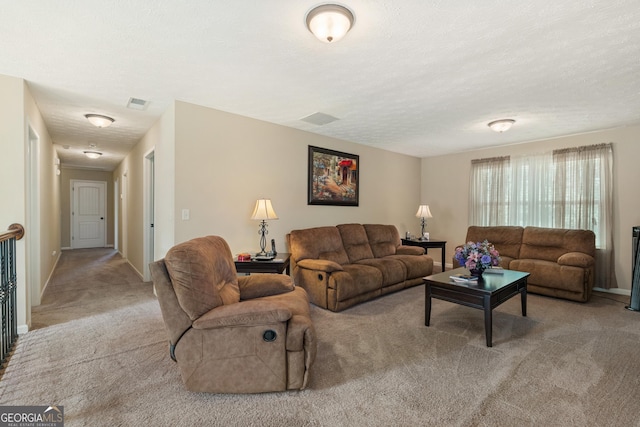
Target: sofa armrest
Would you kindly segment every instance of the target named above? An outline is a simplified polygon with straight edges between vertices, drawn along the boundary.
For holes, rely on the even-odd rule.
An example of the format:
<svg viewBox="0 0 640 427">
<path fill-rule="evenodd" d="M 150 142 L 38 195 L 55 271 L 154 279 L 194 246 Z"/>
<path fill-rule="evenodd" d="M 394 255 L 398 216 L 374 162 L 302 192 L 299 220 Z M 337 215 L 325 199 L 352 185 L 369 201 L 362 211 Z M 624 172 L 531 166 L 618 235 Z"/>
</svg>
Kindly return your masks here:
<svg viewBox="0 0 640 427">
<path fill-rule="evenodd" d="M 417 246 L 401 245 L 397 247 L 396 254 L 401 255 L 422 255 L 425 253 L 425 249 L 421 247 Z"/>
<path fill-rule="evenodd" d="M 193 322 L 193 329 L 211 329 L 241 326 L 253 326 L 257 325 L 278 323 L 288 321 L 292 316 L 291 311 L 279 303 L 257 299 L 257 300 L 246 301 L 217 307 L 211 310 Z"/>
<path fill-rule="evenodd" d="M 305 260 L 298 261 L 297 264 L 298 267 L 310 270 L 317 270 L 326 272 L 341 271 L 343 270 L 343 267 L 339 264 L 335 262 L 326 260 L 312 259 L 303 259 Z"/>
<path fill-rule="evenodd" d="M 557 263 L 561 265 L 572 266 L 586 268 L 590 267 L 594 265 L 595 261 L 594 257 L 584 253 L 578 252 L 569 252 L 564 254 L 558 258 Z"/>
<path fill-rule="evenodd" d="M 265 274 L 254 274 L 246 276 L 238 276 L 238 282 L 241 300 L 249 300 L 266 296 L 276 295 L 292 291 L 294 287 L 293 279 L 289 276 L 280 274 Z"/>
</svg>

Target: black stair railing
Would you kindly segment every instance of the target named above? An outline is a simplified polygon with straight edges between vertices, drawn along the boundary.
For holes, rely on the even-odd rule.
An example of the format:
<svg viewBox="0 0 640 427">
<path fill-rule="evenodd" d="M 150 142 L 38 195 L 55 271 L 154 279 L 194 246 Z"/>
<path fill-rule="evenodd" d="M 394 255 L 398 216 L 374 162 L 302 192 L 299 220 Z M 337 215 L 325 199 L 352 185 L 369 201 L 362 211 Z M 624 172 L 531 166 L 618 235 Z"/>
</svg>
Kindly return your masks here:
<svg viewBox="0 0 640 427">
<path fill-rule="evenodd" d="M 4 367 L 7 359 L 18 337 L 17 331 L 16 298 L 17 291 L 16 270 L 16 240 L 20 240 L 24 234 L 24 228 L 19 224 L 11 224 L 6 232 L 0 233 L 0 312 L 1 320 L 0 347 L 0 368 Z"/>
</svg>

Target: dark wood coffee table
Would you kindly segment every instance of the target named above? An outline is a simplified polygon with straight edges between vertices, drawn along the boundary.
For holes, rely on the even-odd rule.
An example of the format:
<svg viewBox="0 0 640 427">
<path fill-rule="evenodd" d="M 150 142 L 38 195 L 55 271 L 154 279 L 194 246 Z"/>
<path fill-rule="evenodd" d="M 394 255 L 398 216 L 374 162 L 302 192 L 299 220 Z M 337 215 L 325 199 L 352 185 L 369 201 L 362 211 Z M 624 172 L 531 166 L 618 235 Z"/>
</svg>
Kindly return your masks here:
<svg viewBox="0 0 640 427">
<path fill-rule="evenodd" d="M 502 274 L 494 274 L 486 273 L 476 282 L 455 282 L 449 277 L 458 274 L 470 274 L 466 268 L 459 268 L 423 278 L 425 285 L 425 325 L 429 327 L 432 297 L 439 299 L 483 310 L 485 322 L 486 345 L 492 348 L 492 310 L 518 293 L 521 295 L 521 304 L 522 316 L 526 316 L 527 279 L 530 273 L 508 270 L 504 270 Z"/>
</svg>

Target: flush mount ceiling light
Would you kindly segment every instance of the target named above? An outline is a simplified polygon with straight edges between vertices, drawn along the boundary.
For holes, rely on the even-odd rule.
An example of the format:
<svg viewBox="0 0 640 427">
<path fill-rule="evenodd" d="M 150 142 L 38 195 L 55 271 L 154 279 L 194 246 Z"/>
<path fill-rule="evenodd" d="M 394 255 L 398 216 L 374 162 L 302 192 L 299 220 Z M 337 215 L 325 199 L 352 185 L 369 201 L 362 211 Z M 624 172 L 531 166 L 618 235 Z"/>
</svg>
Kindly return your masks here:
<svg viewBox="0 0 640 427">
<path fill-rule="evenodd" d="M 100 128 L 104 128 L 110 126 L 115 120 L 112 118 L 107 116 L 96 114 L 85 114 L 85 116 L 89 122 L 95 126 Z"/>
<path fill-rule="evenodd" d="M 503 119 L 499 120 L 495 120 L 487 124 L 493 130 L 501 133 L 506 131 L 510 129 L 515 122 L 515 120 L 511 119 Z"/>
<path fill-rule="evenodd" d="M 326 4 L 315 7 L 307 14 L 306 21 L 307 26 L 310 32 L 314 34 L 318 39 L 326 43 L 331 43 L 340 40 L 350 29 L 353 25 L 354 21 L 354 14 L 346 7 L 334 4 Z"/>
<path fill-rule="evenodd" d="M 99 158 L 102 154 L 101 152 L 95 151 L 84 151 L 84 153 L 87 157 L 91 159 L 95 159 Z"/>
</svg>

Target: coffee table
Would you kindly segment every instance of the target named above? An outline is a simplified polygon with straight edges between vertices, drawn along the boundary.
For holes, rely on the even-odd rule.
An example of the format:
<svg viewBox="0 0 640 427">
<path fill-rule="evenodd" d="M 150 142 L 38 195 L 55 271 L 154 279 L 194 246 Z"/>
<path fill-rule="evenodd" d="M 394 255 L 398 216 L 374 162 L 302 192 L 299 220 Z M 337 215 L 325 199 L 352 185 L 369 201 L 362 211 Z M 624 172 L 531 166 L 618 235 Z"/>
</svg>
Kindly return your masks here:
<svg viewBox="0 0 640 427">
<path fill-rule="evenodd" d="M 510 270 L 503 270 L 503 274 L 494 274 L 486 273 L 476 282 L 455 282 L 449 277 L 458 274 L 470 274 L 466 268 L 459 268 L 423 278 L 425 285 L 425 325 L 429 327 L 430 319 L 432 298 L 439 299 L 483 310 L 485 322 L 486 345 L 492 348 L 492 310 L 515 295 L 521 294 L 521 304 L 522 316 L 526 316 L 527 280 L 529 273 Z"/>
</svg>

